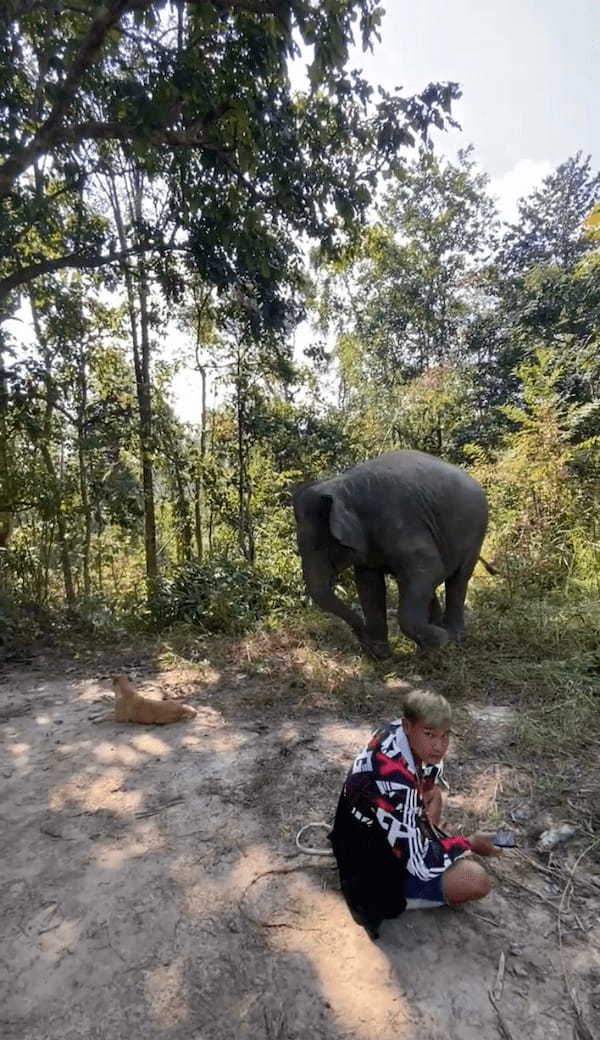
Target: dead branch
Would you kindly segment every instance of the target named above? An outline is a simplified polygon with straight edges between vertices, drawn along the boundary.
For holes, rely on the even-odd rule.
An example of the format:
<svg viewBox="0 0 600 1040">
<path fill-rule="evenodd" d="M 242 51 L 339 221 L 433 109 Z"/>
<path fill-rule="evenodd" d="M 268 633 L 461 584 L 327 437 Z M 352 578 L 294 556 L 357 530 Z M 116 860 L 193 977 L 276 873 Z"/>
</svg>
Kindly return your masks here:
<svg viewBox="0 0 600 1040">
<path fill-rule="evenodd" d="M 488 991 L 488 996 L 492 1005 L 495 1009 L 498 1020 L 500 1031 L 505 1040 L 514 1040 L 514 1037 L 491 991 Z"/>
<path fill-rule="evenodd" d="M 179 804 L 185 800 L 181 794 L 171 799 L 162 803 L 153 809 L 143 810 L 134 814 L 137 819 L 141 819 L 153 816 L 159 813 L 163 810 Z"/>
<path fill-rule="evenodd" d="M 496 978 L 492 993 L 495 1000 L 500 1000 L 502 996 L 504 982 L 505 964 L 506 959 L 503 951 L 500 952 L 499 960 Z"/>
<path fill-rule="evenodd" d="M 564 957 L 562 937 L 562 914 L 566 900 L 570 897 L 573 887 L 573 877 L 577 867 L 587 854 L 600 844 L 600 837 L 584 849 L 575 862 L 570 872 L 570 877 L 563 891 L 558 911 L 557 922 L 559 953 L 565 986 L 576 1020 L 575 1027 L 579 1040 L 594 1040 L 593 1034 L 586 1022 L 578 1002 L 576 994 L 572 987 L 570 978 Z"/>
</svg>

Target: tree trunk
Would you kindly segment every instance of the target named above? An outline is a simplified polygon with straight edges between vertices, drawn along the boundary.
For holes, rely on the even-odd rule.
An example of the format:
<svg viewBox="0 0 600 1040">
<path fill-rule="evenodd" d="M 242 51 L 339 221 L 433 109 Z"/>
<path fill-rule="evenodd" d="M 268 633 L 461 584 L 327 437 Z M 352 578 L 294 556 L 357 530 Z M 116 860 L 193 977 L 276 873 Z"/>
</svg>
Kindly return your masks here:
<svg viewBox="0 0 600 1040">
<path fill-rule="evenodd" d="M 135 281 L 128 263 L 123 266 L 128 303 L 138 407 L 138 429 L 139 435 L 144 505 L 144 532 L 146 579 L 148 599 L 152 599 L 158 571 L 158 565 L 152 444 L 153 434 L 150 365 L 150 326 L 148 310 L 148 279 L 144 261 L 140 257 L 138 261 Z M 108 189 L 122 252 L 127 248 L 127 240 L 119 196 L 115 180 L 109 176 Z M 143 176 L 134 172 L 129 186 L 132 196 L 130 217 L 137 222 L 142 221 Z"/>
<path fill-rule="evenodd" d="M 61 562 L 65 592 L 65 597 L 68 605 L 73 606 L 76 600 L 66 523 L 59 481 L 49 447 L 47 443 L 43 442 L 40 445 L 40 452 L 49 477 L 53 492 L 57 539 Z"/>
<path fill-rule="evenodd" d="M 77 403 L 77 443 L 80 491 L 84 521 L 83 568 L 83 594 L 86 601 L 90 599 L 91 593 L 90 559 L 92 532 L 92 515 L 89 497 L 88 478 L 85 453 L 86 447 L 87 380 L 86 359 L 83 350 L 79 360 L 79 399 Z"/>
<path fill-rule="evenodd" d="M 184 475 L 182 471 L 182 461 L 176 445 L 173 460 L 175 491 L 175 508 L 178 521 L 177 525 L 179 556 L 179 563 L 189 562 L 192 557 L 192 526 L 186 491 Z"/>
<path fill-rule="evenodd" d="M 4 364 L 4 354 L 1 329 L 0 332 L 0 548 L 5 548 L 8 544 L 12 527 L 14 506 L 13 469 L 11 462 L 7 424 L 8 408 L 8 391 L 7 374 Z"/>
<path fill-rule="evenodd" d="M 238 471 L 238 540 L 242 554 L 249 563 L 254 564 L 255 556 L 255 549 L 251 510 L 251 490 L 247 465 L 246 424 L 245 408 L 246 397 L 242 364 L 241 350 L 238 349 L 237 362 L 236 395 Z"/>
<path fill-rule="evenodd" d="M 198 358 L 198 345 L 197 343 L 196 355 L 197 369 L 201 377 L 201 413 L 200 436 L 200 452 L 194 480 L 194 510 L 196 547 L 198 560 L 202 562 L 204 553 L 203 536 L 204 492 L 204 471 L 206 456 L 206 443 L 207 439 L 206 428 L 206 391 L 207 379 L 205 366 L 201 365 Z"/>
<path fill-rule="evenodd" d="M 33 294 L 30 294 L 30 302 L 34 327 L 39 344 L 46 360 L 46 367 L 44 379 L 45 391 L 45 404 L 42 428 L 32 439 L 37 439 L 41 457 L 48 475 L 52 493 L 58 545 L 63 575 L 66 602 L 69 606 L 73 606 L 76 599 L 64 506 L 62 495 L 62 480 L 57 472 L 50 447 L 52 430 L 54 390 L 50 362 L 41 329 L 37 308 Z"/>
</svg>

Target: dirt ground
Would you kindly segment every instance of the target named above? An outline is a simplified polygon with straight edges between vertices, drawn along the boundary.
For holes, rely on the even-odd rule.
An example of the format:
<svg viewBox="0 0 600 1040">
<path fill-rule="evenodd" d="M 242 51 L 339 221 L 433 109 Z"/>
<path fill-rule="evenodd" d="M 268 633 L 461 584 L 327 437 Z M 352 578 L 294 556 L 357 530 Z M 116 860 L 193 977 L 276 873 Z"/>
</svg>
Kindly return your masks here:
<svg viewBox="0 0 600 1040">
<path fill-rule="evenodd" d="M 510 704 L 461 704 L 446 774 L 452 786 L 445 819 L 452 827 L 516 816 L 521 849 L 495 861 L 495 889 L 483 902 L 463 910 L 415 911 L 384 923 L 380 940 L 374 944 L 346 911 L 331 859 L 305 856 L 295 850 L 295 833 L 305 822 L 330 820 L 346 769 L 378 718 L 345 719 L 311 708 L 304 714 L 301 689 L 267 708 L 259 696 L 261 679 L 205 671 L 138 672 L 137 683 L 144 692 L 180 697 L 199 710 L 194 721 L 160 728 L 94 722 L 100 695 L 111 688 L 101 665 L 77 666 L 41 659 L 0 679 L 2 840 L 0 1034 L 7 1040 L 153 1040 L 263 1040 L 487 1040 L 491 1038 L 542 1040 L 600 1037 L 600 876 L 584 860 L 565 889 L 577 857 L 594 838 L 581 832 L 549 860 L 536 854 L 528 832 L 538 764 L 506 762 L 513 712 Z M 401 682 L 389 690 L 389 718 L 397 715 Z M 323 845 L 324 831 L 313 835 Z"/>
</svg>

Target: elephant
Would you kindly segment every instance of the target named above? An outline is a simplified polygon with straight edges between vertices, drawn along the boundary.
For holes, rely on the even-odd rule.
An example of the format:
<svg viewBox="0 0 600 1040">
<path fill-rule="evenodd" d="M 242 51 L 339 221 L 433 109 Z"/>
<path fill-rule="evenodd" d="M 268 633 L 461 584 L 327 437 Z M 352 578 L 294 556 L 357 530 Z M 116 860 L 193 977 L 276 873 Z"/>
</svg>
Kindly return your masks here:
<svg viewBox="0 0 600 1040">
<path fill-rule="evenodd" d="M 482 487 L 466 472 L 434 456 L 415 450 L 395 450 L 358 464 L 337 476 L 299 487 L 292 496 L 298 544 L 307 592 L 320 608 L 345 620 L 356 635 L 364 652 L 378 659 L 391 655 L 388 639 L 385 575 L 393 575 L 399 591 L 398 623 L 401 631 L 423 649 L 438 648 L 450 641 L 461 643 L 464 635 L 464 603 L 468 583 L 476 564 L 487 528 L 487 501 Z M 335 575 L 352 565 L 363 618 L 333 592 Z M 435 590 L 445 582 L 445 603 L 443 612 Z"/>
</svg>

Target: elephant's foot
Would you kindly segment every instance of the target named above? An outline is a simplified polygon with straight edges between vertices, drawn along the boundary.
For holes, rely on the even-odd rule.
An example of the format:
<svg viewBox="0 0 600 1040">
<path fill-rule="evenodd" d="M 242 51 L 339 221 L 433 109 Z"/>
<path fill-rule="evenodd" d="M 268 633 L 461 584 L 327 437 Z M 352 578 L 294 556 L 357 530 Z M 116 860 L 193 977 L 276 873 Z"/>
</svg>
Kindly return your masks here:
<svg viewBox="0 0 600 1040">
<path fill-rule="evenodd" d="M 443 624 L 448 636 L 448 640 L 453 643 L 460 645 L 464 642 L 465 634 L 464 624 L 461 622 L 454 622 L 450 621 L 445 618 Z"/>
<path fill-rule="evenodd" d="M 366 655 L 376 660 L 384 660 L 393 656 L 391 648 L 387 641 L 375 641 L 362 638 L 360 642 L 363 650 Z"/>
<path fill-rule="evenodd" d="M 447 630 L 438 626 L 430 625 L 416 634 L 416 642 L 420 649 L 425 650 L 433 650 L 438 649 L 447 644 L 450 638 Z"/>
</svg>

